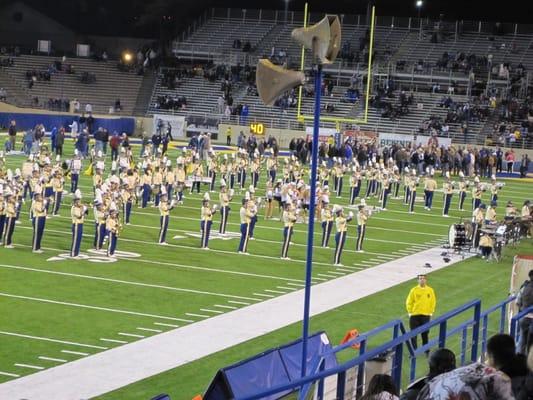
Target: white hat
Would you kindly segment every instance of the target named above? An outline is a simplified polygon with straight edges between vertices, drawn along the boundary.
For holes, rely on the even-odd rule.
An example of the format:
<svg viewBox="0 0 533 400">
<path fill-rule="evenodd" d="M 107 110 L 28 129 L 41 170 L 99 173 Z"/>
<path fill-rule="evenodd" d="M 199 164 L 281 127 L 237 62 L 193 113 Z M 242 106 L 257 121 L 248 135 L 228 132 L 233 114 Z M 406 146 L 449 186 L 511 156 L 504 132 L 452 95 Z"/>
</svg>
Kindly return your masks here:
<svg viewBox="0 0 533 400">
<path fill-rule="evenodd" d="M 226 186 L 226 182 L 224 178 L 223 177 L 220 181 L 220 186 Z"/>
<path fill-rule="evenodd" d="M 494 173 L 491 177 L 492 180 L 496 180 L 496 176 Z"/>
<path fill-rule="evenodd" d="M 249 192 L 251 193 L 255 193 L 255 189 L 253 185 L 250 185 L 249 188 Z"/>
<path fill-rule="evenodd" d="M 446 173 L 446 178 L 450 178 L 450 173 L 448 170 Z"/>
<path fill-rule="evenodd" d="M 479 183 L 480 181 L 479 177 L 477 175 L 474 179 L 475 184 L 476 183 Z"/>
<path fill-rule="evenodd" d="M 459 171 L 459 176 L 460 178 L 464 178 L 464 174 L 463 171 Z"/>
<path fill-rule="evenodd" d="M 77 189 L 74 194 L 74 198 L 75 200 L 79 199 L 78 200 L 82 198 L 82 194 L 80 190 L 78 189 Z"/>
<path fill-rule="evenodd" d="M 205 192 L 203 198 L 203 200 L 207 200 L 210 201 L 210 197 L 209 192 Z"/>
<path fill-rule="evenodd" d="M 56 155 L 56 162 L 59 162 L 61 160 L 61 156 L 60 155 Z"/>
</svg>

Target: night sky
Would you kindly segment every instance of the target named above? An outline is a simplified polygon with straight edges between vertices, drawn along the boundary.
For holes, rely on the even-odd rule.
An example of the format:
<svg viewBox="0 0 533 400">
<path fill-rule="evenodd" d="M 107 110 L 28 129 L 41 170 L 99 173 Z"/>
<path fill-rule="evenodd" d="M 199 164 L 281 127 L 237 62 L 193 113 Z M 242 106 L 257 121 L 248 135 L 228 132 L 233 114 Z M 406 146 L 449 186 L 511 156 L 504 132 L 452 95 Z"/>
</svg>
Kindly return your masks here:
<svg viewBox="0 0 533 400">
<path fill-rule="evenodd" d="M 228 0 L 56 0 L 23 0 L 28 4 L 59 21 L 83 33 L 126 36 L 151 37 L 172 36 L 187 26 L 189 21 L 209 7 L 262 8 L 284 10 L 285 0 L 260 1 Z M 422 17 L 437 18 L 444 13 L 444 19 L 453 21 L 457 19 L 528 23 L 533 24 L 533 1 L 524 1 L 510 0 L 503 2 L 472 0 L 423 0 L 424 4 L 421 10 Z M 355 14 L 364 14 L 368 1 L 348 0 L 325 1 L 309 0 L 311 10 L 334 13 Z M 415 0 L 374 0 L 378 15 L 417 16 Z M 303 10 L 304 0 L 289 0 L 289 10 Z M 8 3 L 13 0 L 0 0 L 0 5 Z"/>
</svg>

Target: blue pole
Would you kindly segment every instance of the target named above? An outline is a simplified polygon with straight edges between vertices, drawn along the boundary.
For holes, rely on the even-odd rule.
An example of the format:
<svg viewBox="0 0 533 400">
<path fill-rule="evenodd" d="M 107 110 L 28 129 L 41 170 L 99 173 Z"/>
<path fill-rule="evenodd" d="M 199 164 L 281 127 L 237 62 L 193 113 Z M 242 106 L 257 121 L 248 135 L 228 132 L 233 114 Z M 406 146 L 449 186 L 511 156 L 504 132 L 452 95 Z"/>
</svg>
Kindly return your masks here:
<svg viewBox="0 0 533 400">
<path fill-rule="evenodd" d="M 310 302 L 312 271 L 313 243 L 314 226 L 316 199 L 316 188 L 319 138 L 320 111 L 321 93 L 322 66 L 319 62 L 315 70 L 315 99 L 314 120 L 312 146 L 311 164 L 310 193 L 309 217 L 308 230 L 306 269 L 303 322 L 302 345 L 302 351 L 301 374 L 302 378 L 306 376 L 306 367 L 308 340 L 309 324 Z"/>
</svg>

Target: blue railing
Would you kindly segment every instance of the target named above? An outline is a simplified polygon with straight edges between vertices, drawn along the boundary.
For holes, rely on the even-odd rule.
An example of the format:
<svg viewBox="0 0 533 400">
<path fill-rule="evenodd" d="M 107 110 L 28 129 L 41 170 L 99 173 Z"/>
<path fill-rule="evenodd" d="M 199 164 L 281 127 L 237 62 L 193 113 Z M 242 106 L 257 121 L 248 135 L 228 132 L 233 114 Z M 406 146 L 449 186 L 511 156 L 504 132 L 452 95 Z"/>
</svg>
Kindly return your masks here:
<svg viewBox="0 0 533 400">
<path fill-rule="evenodd" d="M 345 396 L 345 389 L 347 372 L 357 367 L 357 395 L 361 394 L 363 389 L 360 383 L 364 380 L 365 363 L 386 353 L 392 356 L 392 365 L 390 373 L 397 387 L 403 387 L 402 383 L 405 349 L 409 358 L 408 381 L 412 382 L 416 377 L 417 357 L 430 349 L 446 347 L 449 338 L 457 336 L 460 340 L 460 347 L 458 357 L 461 365 L 476 361 L 485 353 L 490 321 L 497 326 L 496 330 L 500 333 L 505 332 L 509 305 L 516 297 L 509 298 L 481 313 L 481 300 L 473 300 L 435 319 L 429 323 L 412 331 L 408 331 L 401 320 L 394 320 L 361 335 L 350 341 L 336 347 L 317 359 L 308 375 L 290 383 L 277 386 L 251 396 L 242 397 L 235 400 L 251 400 L 265 398 L 289 390 L 298 391 L 298 400 L 308 399 L 312 390 L 316 387 L 317 399 L 323 399 L 325 387 L 324 382 L 325 378 L 336 375 L 336 399 L 343 400 Z M 360 345 L 358 356 L 332 368 L 325 369 L 325 355 L 338 354 L 354 345 Z M 411 343 L 411 339 L 432 328 L 437 330 L 435 337 L 426 344 L 415 349 Z M 510 328 L 511 335 L 517 337 L 517 328 L 519 320 L 529 313 L 533 311 L 532 307 L 518 314 L 511 319 Z M 385 343 L 369 349 L 368 341 L 387 332 L 391 332 L 393 338 Z M 466 320 L 461 320 L 456 326 L 450 327 L 452 319 L 466 317 Z"/>
</svg>

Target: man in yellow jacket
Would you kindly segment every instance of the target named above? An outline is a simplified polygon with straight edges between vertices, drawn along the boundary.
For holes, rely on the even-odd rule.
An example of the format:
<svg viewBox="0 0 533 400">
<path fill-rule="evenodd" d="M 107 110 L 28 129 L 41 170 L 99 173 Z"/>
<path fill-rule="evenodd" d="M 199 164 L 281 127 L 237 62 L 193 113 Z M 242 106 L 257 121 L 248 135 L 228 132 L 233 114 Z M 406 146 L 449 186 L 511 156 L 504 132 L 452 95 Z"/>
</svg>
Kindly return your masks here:
<svg viewBox="0 0 533 400">
<path fill-rule="evenodd" d="M 429 322 L 435 310 L 436 302 L 436 297 L 433 289 L 427 285 L 427 280 L 426 275 L 418 275 L 418 285 L 411 289 L 406 300 L 406 308 L 409 315 L 409 324 L 411 331 Z M 428 331 L 421 333 L 423 346 L 428 343 Z M 417 338 L 416 336 L 412 338 L 412 344 L 415 349 L 417 346 Z M 429 354 L 429 350 L 425 352 Z"/>
</svg>

